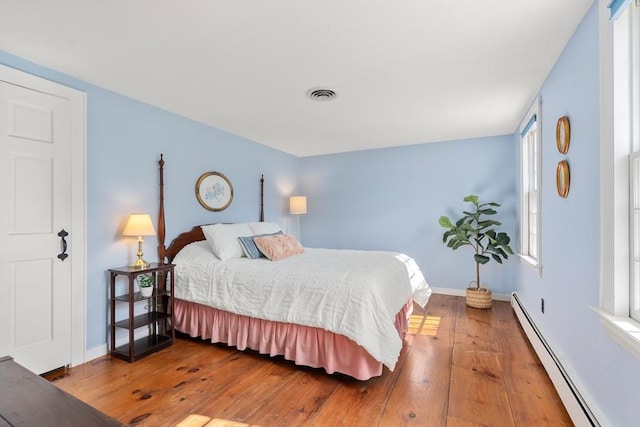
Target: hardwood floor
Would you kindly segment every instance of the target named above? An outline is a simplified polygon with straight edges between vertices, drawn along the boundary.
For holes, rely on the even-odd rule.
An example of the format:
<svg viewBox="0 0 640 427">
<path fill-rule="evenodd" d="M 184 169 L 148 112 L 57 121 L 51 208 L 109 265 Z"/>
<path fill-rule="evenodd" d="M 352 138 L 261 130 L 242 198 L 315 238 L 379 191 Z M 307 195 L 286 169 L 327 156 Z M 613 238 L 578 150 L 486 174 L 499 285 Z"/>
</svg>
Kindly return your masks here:
<svg viewBox="0 0 640 427">
<path fill-rule="evenodd" d="M 269 427 L 306 425 L 317 426 L 568 426 L 573 425 L 547 375 L 521 329 L 508 302 L 496 302 L 491 310 L 467 309 L 463 298 L 433 294 L 425 313 L 415 312 L 398 364 L 392 373 L 385 368 L 383 376 L 363 382 L 339 375 L 328 375 L 321 370 L 299 367 L 280 358 L 269 358 L 253 352 L 241 352 L 223 346 L 181 338 L 172 346 L 132 364 L 107 356 L 71 369 L 69 375 L 55 379 L 54 384 L 127 425 L 134 426 L 171 426 L 191 413 Z"/>
</svg>

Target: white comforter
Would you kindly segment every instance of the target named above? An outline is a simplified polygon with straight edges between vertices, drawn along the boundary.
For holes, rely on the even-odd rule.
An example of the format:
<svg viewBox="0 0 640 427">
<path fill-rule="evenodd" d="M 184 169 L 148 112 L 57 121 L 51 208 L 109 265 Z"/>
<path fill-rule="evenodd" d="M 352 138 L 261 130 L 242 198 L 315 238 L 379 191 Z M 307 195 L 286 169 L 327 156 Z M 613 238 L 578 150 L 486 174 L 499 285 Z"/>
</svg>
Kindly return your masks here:
<svg viewBox="0 0 640 427">
<path fill-rule="evenodd" d="M 269 320 L 322 328 L 346 336 L 359 344 L 374 358 L 393 371 L 402 347 L 402 342 L 394 326 L 395 316 L 411 297 L 423 308 L 432 293 L 414 259 L 402 254 L 389 252 L 317 249 L 305 248 L 305 253 L 274 262 L 263 258 L 255 260 L 240 258 L 221 261 L 214 256 L 206 241 L 186 245 L 174 259 L 176 279 L 175 296 L 180 299 L 207 305 L 230 312 Z"/>
</svg>

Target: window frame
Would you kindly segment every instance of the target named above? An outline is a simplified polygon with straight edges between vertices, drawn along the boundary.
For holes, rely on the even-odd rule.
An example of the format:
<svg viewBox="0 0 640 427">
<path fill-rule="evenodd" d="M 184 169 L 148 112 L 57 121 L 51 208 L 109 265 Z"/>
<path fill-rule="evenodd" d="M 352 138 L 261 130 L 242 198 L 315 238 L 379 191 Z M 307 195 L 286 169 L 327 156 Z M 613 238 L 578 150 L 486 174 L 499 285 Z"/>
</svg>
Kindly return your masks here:
<svg viewBox="0 0 640 427">
<path fill-rule="evenodd" d="M 640 322 L 640 150 L 634 149 L 629 156 L 630 191 L 629 214 L 629 222 L 631 230 L 630 237 L 630 261 L 629 308 L 629 317 L 637 322 Z"/>
<path fill-rule="evenodd" d="M 631 318 L 631 261 L 633 240 L 629 238 L 631 230 L 630 156 L 634 149 L 631 142 L 633 128 L 637 132 L 638 124 L 632 109 L 638 101 L 633 102 L 631 97 L 633 87 L 632 62 L 630 53 L 631 31 L 640 19 L 640 7 L 631 5 L 619 19 L 611 22 L 606 2 L 600 2 L 599 19 L 600 94 L 600 175 L 601 179 L 600 196 L 600 300 L 598 308 L 592 308 L 598 315 L 607 333 L 619 344 L 640 360 L 640 322 Z M 635 33 L 636 40 L 640 43 L 640 35 Z M 634 95 L 640 97 L 637 86 Z M 635 70 L 639 69 L 636 57 Z"/>
<path fill-rule="evenodd" d="M 629 121 L 628 125 L 630 134 L 629 177 L 630 192 L 629 197 L 630 202 L 629 219 L 632 230 L 630 246 L 630 274 L 631 278 L 629 292 L 629 315 L 635 322 L 640 322 L 640 268 L 635 268 L 634 264 L 638 267 L 640 260 L 640 229 L 635 228 L 638 224 L 634 225 L 634 217 L 640 208 L 640 166 L 637 161 L 640 157 L 640 2 L 636 1 L 634 6 L 629 6 L 628 30 L 629 34 L 629 46 L 630 50 L 629 57 Z M 631 166 L 634 161 L 638 169 Z"/>
<path fill-rule="evenodd" d="M 519 127 L 520 149 L 520 242 L 518 255 L 526 264 L 534 269 L 541 275 L 542 270 L 541 219 L 542 215 L 541 204 L 542 177 L 541 170 L 542 162 L 541 139 L 542 131 L 541 108 L 542 101 L 541 97 L 537 97 L 524 116 Z M 535 203 L 536 214 L 534 227 L 535 239 L 535 252 L 536 256 L 532 256 L 530 248 L 532 229 L 530 225 L 531 211 L 529 203 L 529 184 L 534 178 L 537 191 L 537 197 Z M 533 178 L 530 172 L 529 141 L 525 141 L 525 137 L 530 135 L 531 128 L 535 129 L 534 151 L 536 155 L 534 161 L 537 173 Z M 531 124 L 531 120 L 535 120 L 535 128 Z"/>
</svg>

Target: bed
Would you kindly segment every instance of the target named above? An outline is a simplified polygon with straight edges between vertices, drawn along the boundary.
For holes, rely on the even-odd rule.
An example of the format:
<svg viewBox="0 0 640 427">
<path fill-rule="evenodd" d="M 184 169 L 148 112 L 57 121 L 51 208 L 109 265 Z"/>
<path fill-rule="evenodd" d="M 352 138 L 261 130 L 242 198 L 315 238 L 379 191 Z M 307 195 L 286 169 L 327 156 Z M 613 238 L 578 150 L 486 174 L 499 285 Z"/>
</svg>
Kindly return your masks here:
<svg viewBox="0 0 640 427">
<path fill-rule="evenodd" d="M 175 264 L 174 325 L 176 331 L 216 343 L 223 343 L 241 350 L 250 349 L 272 356 L 281 356 L 298 364 L 323 369 L 329 374 L 341 373 L 363 381 L 381 375 L 385 366 L 392 371 L 398 359 L 414 302 L 424 308 L 432 292 L 415 261 L 406 255 L 392 252 L 303 248 L 276 224 L 264 222 L 263 195 L 264 178 L 261 178 L 260 220 L 252 223 L 198 225 L 179 235 L 165 249 L 163 158 L 160 162 L 160 206 L 158 224 L 158 258 Z M 295 249 L 281 258 L 271 252 L 270 242 L 279 248 L 284 240 Z M 243 246 L 243 241 L 255 244 L 261 252 L 257 256 Z"/>
</svg>

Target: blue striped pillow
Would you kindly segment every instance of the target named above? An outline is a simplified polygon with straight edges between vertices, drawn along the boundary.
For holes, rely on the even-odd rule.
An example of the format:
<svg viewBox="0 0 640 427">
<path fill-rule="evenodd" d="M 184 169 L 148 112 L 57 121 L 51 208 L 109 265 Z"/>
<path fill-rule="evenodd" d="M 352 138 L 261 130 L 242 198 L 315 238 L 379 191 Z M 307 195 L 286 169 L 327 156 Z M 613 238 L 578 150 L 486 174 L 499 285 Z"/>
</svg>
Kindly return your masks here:
<svg viewBox="0 0 640 427">
<path fill-rule="evenodd" d="M 275 233 L 264 234 L 251 236 L 244 236 L 238 237 L 239 242 L 246 256 L 251 259 L 257 259 L 264 256 L 257 247 L 253 239 L 255 237 L 260 237 L 274 235 L 283 234 L 282 230 Z"/>
</svg>

